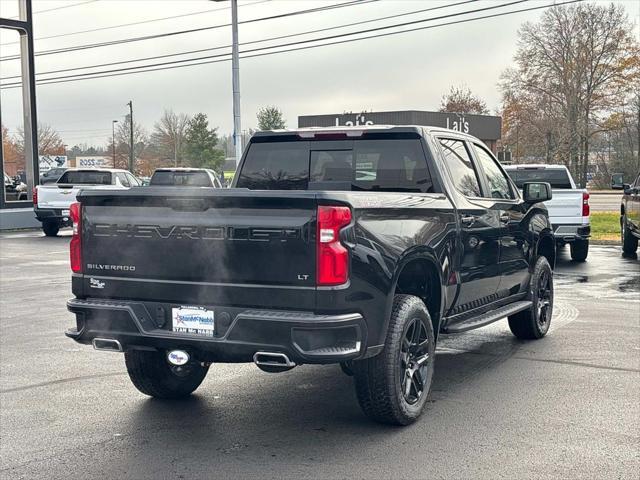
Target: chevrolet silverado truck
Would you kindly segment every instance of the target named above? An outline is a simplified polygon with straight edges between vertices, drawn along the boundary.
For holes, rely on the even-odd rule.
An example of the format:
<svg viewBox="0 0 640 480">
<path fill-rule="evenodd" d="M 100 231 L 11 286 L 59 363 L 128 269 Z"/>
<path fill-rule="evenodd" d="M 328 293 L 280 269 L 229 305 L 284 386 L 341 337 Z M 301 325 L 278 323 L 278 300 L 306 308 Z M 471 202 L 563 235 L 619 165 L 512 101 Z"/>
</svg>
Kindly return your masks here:
<svg viewBox="0 0 640 480">
<path fill-rule="evenodd" d="M 511 165 L 505 166 L 505 170 L 513 180 L 517 187 L 522 188 L 525 183 L 533 181 L 550 183 L 552 190 L 553 199 L 546 202 L 557 245 L 561 247 L 569 244 L 571 257 L 575 262 L 584 262 L 588 256 L 590 232 L 590 215 L 589 194 L 587 190 L 577 187 L 567 167 L 562 165 L 529 164 L 527 165 Z"/>
<path fill-rule="evenodd" d="M 33 192 L 33 202 L 36 219 L 42 223 L 42 229 L 46 236 L 56 236 L 61 228 L 71 226 L 70 205 L 75 202 L 76 196 L 80 189 L 120 189 L 141 185 L 141 182 L 128 171 L 118 169 L 70 168 L 65 170 L 56 182 L 34 187 Z"/>
<path fill-rule="evenodd" d="M 138 391 L 157 398 L 179 398 L 191 394 L 201 383 L 214 362 L 253 362 L 265 372 L 282 372 L 303 364 L 340 364 L 346 373 L 353 375 L 357 397 L 365 414 L 378 422 L 405 425 L 415 421 L 422 412 L 433 380 L 437 335 L 464 332 L 508 317 L 508 325 L 518 339 L 539 339 L 547 333 L 552 318 L 555 242 L 544 202 L 552 197 L 548 183 L 526 183 L 521 194 L 485 145 L 474 137 L 451 130 L 411 126 L 393 127 L 371 126 L 258 132 L 250 139 L 231 188 L 187 187 L 147 187 L 122 190 L 80 190 L 72 207 L 73 233 L 70 246 L 73 297 L 66 306 L 75 314 L 75 325 L 65 332 L 68 337 L 99 350 L 122 352 L 129 376 Z"/>
</svg>

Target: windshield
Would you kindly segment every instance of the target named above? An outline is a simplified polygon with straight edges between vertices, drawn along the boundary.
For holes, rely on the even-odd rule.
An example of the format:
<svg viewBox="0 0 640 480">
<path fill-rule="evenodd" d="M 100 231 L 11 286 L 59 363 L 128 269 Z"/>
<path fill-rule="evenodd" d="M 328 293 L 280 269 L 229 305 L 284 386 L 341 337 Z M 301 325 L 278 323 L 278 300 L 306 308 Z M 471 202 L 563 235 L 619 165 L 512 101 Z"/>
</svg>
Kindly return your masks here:
<svg viewBox="0 0 640 480">
<path fill-rule="evenodd" d="M 63 174 L 57 182 L 61 184 L 68 184 L 79 185 L 83 184 L 90 185 L 111 185 L 112 181 L 112 176 L 111 172 L 97 171 L 86 170 L 82 171 L 68 171 Z"/>
<path fill-rule="evenodd" d="M 510 169 L 506 171 L 518 188 L 523 188 L 524 183 L 529 182 L 545 182 L 550 184 L 553 189 L 572 189 L 571 182 L 567 171 L 563 169 L 539 169 L 520 169 L 514 170 Z"/>
<path fill-rule="evenodd" d="M 203 171 L 155 171 L 150 180 L 150 185 L 179 186 L 192 186 L 211 187 L 212 184 L 208 174 Z"/>
<path fill-rule="evenodd" d="M 432 184 L 420 140 L 416 138 L 387 138 L 377 139 L 310 141 L 295 140 L 291 141 L 271 141 L 264 143 L 251 143 L 236 186 L 242 188 L 269 190 L 338 190 L 371 191 L 404 191 L 427 192 L 432 191 Z"/>
</svg>

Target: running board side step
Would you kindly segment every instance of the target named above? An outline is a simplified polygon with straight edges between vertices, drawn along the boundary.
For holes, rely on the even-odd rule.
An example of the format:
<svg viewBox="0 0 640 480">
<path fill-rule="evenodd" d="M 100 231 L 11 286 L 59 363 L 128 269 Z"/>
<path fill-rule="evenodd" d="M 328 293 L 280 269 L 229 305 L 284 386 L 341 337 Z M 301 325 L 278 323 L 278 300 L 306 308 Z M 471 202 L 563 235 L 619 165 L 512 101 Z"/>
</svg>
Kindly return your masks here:
<svg viewBox="0 0 640 480">
<path fill-rule="evenodd" d="M 493 310 L 489 311 L 474 318 L 471 318 L 461 323 L 446 326 L 443 330 L 444 333 L 458 333 L 485 326 L 501 319 L 532 307 L 532 301 L 527 300 L 515 302 Z"/>
</svg>

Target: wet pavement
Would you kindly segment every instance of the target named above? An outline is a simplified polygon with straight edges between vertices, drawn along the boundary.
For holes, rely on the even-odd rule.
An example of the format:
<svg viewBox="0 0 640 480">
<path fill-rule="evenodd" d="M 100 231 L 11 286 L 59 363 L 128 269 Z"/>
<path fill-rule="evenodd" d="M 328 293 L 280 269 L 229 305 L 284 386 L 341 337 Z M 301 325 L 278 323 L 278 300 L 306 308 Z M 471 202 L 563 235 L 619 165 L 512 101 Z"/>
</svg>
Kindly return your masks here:
<svg viewBox="0 0 640 480">
<path fill-rule="evenodd" d="M 334 366 L 303 366 L 278 376 L 261 372 L 252 365 L 213 365 L 206 381 L 188 401 L 156 401 L 137 392 L 128 380 L 120 354 L 101 353 L 72 342 L 61 333 L 74 322 L 64 305 L 71 292 L 66 237 L 48 239 L 35 232 L 0 235 L 0 478 L 384 478 L 637 478 L 640 458 L 640 261 L 620 256 L 619 247 L 592 246 L 587 263 L 571 263 L 567 248 L 560 252 L 555 276 L 556 300 L 550 334 L 538 342 L 520 342 L 513 337 L 504 321 L 460 335 L 442 336 L 439 342 L 434 385 L 426 412 L 416 424 L 406 428 L 383 427 L 366 420 L 357 405 L 351 379 Z"/>
</svg>

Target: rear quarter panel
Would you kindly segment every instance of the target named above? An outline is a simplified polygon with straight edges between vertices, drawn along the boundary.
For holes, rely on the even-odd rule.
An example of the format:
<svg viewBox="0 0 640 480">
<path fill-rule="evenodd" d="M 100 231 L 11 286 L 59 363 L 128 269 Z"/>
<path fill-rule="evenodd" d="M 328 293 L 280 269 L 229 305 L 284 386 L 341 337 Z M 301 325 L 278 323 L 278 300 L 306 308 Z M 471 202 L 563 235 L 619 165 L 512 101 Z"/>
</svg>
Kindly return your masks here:
<svg viewBox="0 0 640 480">
<path fill-rule="evenodd" d="M 453 255 L 456 238 L 456 220 L 451 204 L 443 194 L 413 194 L 377 192 L 331 192 L 323 197 L 323 192 L 318 192 L 319 203 L 330 203 L 334 201 L 343 201 L 353 206 L 354 215 L 352 227 L 343 241 L 349 245 L 352 253 L 350 282 L 347 286 L 332 288 L 319 288 L 317 292 L 317 313 L 336 313 L 342 311 L 358 311 L 366 319 L 369 330 L 368 346 L 383 345 L 397 279 L 403 265 L 414 259 L 425 259 L 433 263 L 439 271 L 441 286 L 448 277 L 454 261 Z M 444 307 L 447 297 L 453 298 L 456 288 L 455 281 L 453 286 L 443 288 L 440 305 Z"/>
</svg>

